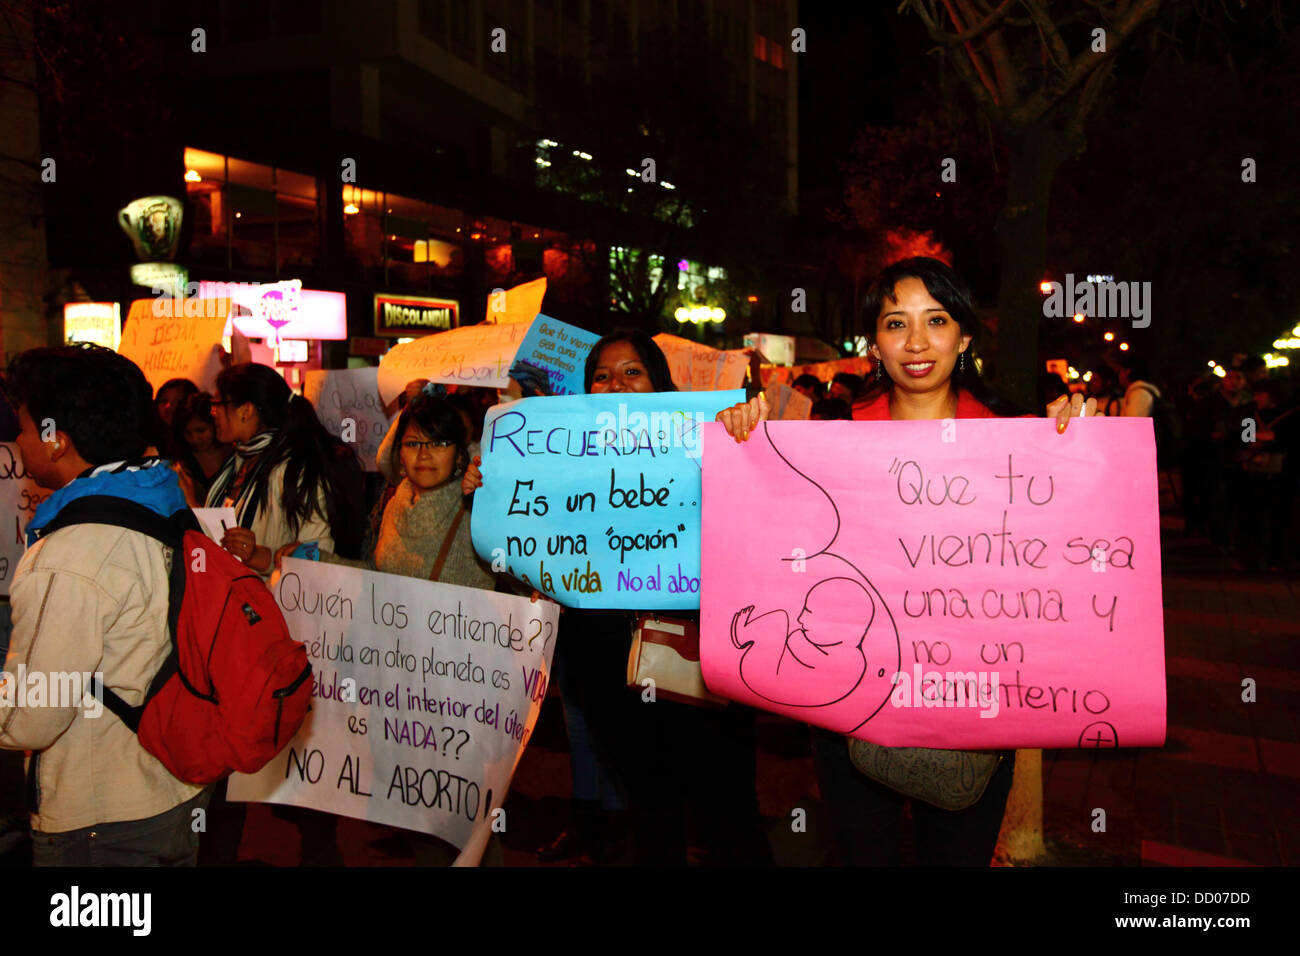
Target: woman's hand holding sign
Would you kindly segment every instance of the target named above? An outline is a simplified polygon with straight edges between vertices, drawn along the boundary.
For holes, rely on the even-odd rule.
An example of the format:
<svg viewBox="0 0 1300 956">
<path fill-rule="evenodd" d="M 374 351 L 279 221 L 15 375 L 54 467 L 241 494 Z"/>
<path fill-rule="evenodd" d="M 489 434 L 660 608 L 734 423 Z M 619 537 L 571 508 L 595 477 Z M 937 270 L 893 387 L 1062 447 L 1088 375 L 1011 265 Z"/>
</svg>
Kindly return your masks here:
<svg viewBox="0 0 1300 956">
<path fill-rule="evenodd" d="M 756 397 L 746 402 L 740 403 L 718 412 L 715 420 L 723 424 L 729 435 L 739 443 L 747 440 L 752 430 L 761 422 L 768 420 L 769 408 L 764 392 L 760 392 Z"/>
<path fill-rule="evenodd" d="M 1089 398 L 1085 401 L 1081 394 L 1077 393 L 1069 396 L 1062 395 L 1047 406 L 1046 411 L 1047 418 L 1056 418 L 1058 433 L 1064 433 L 1071 417 L 1094 417 L 1103 414 L 1103 410 L 1099 409 L 1095 398 Z"/>
</svg>

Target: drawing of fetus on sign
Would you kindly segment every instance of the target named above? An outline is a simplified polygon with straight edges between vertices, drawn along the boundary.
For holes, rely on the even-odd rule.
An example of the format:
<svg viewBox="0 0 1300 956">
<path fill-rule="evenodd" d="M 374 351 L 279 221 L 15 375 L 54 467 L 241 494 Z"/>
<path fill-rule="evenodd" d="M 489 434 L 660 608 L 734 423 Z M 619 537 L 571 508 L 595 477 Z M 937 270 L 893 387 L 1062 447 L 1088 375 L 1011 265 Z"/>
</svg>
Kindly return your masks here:
<svg viewBox="0 0 1300 956">
<path fill-rule="evenodd" d="M 802 607 L 772 608 L 753 603 L 734 612 L 730 621 L 730 645 L 739 653 L 739 679 L 748 690 L 780 711 L 839 732 L 850 733 L 869 721 L 888 701 L 900 663 L 900 644 L 896 622 L 879 592 L 850 561 L 832 552 L 841 525 L 839 507 L 823 486 L 790 463 L 775 446 L 764 425 L 765 438 L 781 462 L 810 483 L 823 497 L 815 512 L 826 517 L 806 523 L 811 532 L 829 540 L 821 550 L 802 548 L 783 559 L 811 583 L 802 597 Z"/>
</svg>

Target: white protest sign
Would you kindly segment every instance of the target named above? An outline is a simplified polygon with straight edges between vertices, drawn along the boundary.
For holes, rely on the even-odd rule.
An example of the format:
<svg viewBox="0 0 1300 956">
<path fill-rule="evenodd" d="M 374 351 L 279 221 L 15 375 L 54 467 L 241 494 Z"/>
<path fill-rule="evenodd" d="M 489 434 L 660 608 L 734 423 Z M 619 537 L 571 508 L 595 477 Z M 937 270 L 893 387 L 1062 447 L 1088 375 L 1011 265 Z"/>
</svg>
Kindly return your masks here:
<svg viewBox="0 0 1300 956">
<path fill-rule="evenodd" d="M 17 445 L 13 443 L 0 443 L 0 530 L 0 596 L 7 597 L 17 565 L 25 550 L 25 530 L 36 509 L 51 492 L 41 488 L 26 474 Z"/>
<path fill-rule="evenodd" d="M 205 534 L 214 541 L 220 543 L 227 529 L 239 526 L 233 507 L 215 507 L 213 508 L 196 508 L 192 510 Z"/>
<path fill-rule="evenodd" d="M 747 349 L 722 351 L 676 336 L 660 333 L 653 338 L 663 351 L 668 362 L 673 381 L 681 391 L 728 390 L 742 387 L 750 358 Z"/>
<path fill-rule="evenodd" d="M 500 593 L 290 558 L 272 589 L 293 637 L 304 642 L 314 671 L 313 701 L 307 722 L 284 750 L 257 774 L 231 776 L 228 798 L 295 805 L 433 834 L 463 849 L 462 858 L 480 851 L 491 831 L 502 829 L 503 805 L 513 773 L 535 725 L 549 680 L 559 606 Z"/>
<path fill-rule="evenodd" d="M 440 383 L 492 388 L 508 387 L 508 371 L 531 325 L 529 321 L 467 326 L 425 336 L 393 347 L 381 358 L 378 370 L 378 386 L 385 404 L 390 403 L 410 381 L 421 378 Z"/>
<path fill-rule="evenodd" d="M 378 470 L 376 460 L 379 447 L 390 425 L 379 392 L 377 367 L 304 372 L 304 395 L 315 407 L 319 419 L 329 433 L 340 438 L 356 452 L 365 470 L 373 472 Z"/>
</svg>

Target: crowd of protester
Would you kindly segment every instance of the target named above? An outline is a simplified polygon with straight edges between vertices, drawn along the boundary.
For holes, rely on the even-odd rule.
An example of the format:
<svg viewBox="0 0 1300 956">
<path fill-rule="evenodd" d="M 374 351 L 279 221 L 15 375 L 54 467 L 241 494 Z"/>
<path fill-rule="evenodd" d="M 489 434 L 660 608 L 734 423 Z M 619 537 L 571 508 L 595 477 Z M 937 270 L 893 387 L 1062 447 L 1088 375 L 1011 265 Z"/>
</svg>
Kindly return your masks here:
<svg viewBox="0 0 1300 956">
<path fill-rule="evenodd" d="M 138 706 L 168 650 L 164 546 L 126 528 L 85 524 L 40 536 L 70 500 L 89 494 L 123 497 L 163 515 L 188 507 L 229 507 L 236 515 L 219 544 L 265 581 L 287 554 L 457 585 L 545 597 L 491 569 L 471 547 L 472 499 L 483 481 L 477 454 L 485 412 L 498 401 L 549 394 L 545 372 L 517 363 L 503 392 L 412 382 L 390 407 L 394 417 L 377 455 L 378 484 L 367 488 L 357 456 L 324 428 L 311 405 L 270 368 L 245 362 L 226 366 L 210 396 L 185 380 L 168 381 L 154 394 L 134 363 L 105 349 L 66 346 L 32 350 L 11 361 L 5 384 L 16 418 L 11 427 L 30 475 L 51 493 L 31 521 L 30 546 L 12 582 L 13 627 L 8 659 L 33 669 L 97 671 L 127 703 Z M 708 709 L 668 700 L 646 708 L 625 680 L 634 611 L 565 610 L 553 665 L 571 753 L 571 809 L 567 826 L 537 850 L 541 860 L 683 865 L 691 835 L 711 863 L 761 865 L 773 862 L 756 798 L 755 711 L 738 705 Z M 1044 404 L 1062 432 L 1078 413 L 1155 418 L 1160 462 L 1193 530 L 1252 564 L 1281 568 L 1289 559 L 1285 520 L 1295 498 L 1294 399 L 1260 362 L 1249 361 L 1194 382 L 1172 403 L 1139 359 L 1098 371 L 1079 394 L 1045 381 Z M 36 864 L 232 864 L 241 843 L 246 804 L 226 801 L 223 785 L 201 788 L 179 782 L 115 719 L 91 723 L 77 707 L 8 708 L 0 720 L 0 748 L 28 752 L 26 790 Z M 875 376 L 836 375 L 829 386 L 808 374 L 793 381 L 819 421 L 987 418 L 1005 414 L 970 358 L 982 332 L 968 288 L 950 268 L 932 259 L 910 259 L 887 268 L 867 293 Z M 898 863 L 904 796 L 856 771 L 841 735 L 812 728 L 811 745 L 819 790 L 830 814 L 838 860 L 849 864 Z M 913 803 L 916 855 L 922 863 L 988 864 L 1014 776 L 1014 753 L 1006 752 L 982 797 L 960 813 Z M 591 394 L 675 391 L 666 357 L 644 332 L 618 332 L 600 339 L 585 361 L 585 388 Z M 336 816 L 306 809 L 276 808 L 301 831 L 303 864 L 340 864 Z M 763 394 L 717 414 L 734 439 L 744 442 L 768 413 Z M 419 864 L 446 865 L 456 848 L 432 837 L 403 832 Z M 202 807 L 210 820 L 202 839 L 190 828 L 191 812 Z M 502 853 L 493 838 L 483 862 L 499 863 Z"/>
<path fill-rule="evenodd" d="M 1114 366 L 1103 364 L 1092 370 L 1080 391 L 1096 401 L 1101 415 L 1152 418 L 1162 493 L 1184 521 L 1184 535 L 1191 540 L 1209 540 L 1229 569 L 1257 572 L 1279 572 L 1294 568 L 1300 559 L 1297 494 L 1300 489 L 1300 460 L 1294 452 L 1300 429 L 1300 398 L 1289 364 L 1271 368 L 1264 357 L 1237 354 L 1227 366 L 1208 366 L 1205 373 L 1163 389 L 1156 382 L 1149 364 L 1141 357 L 1125 356 Z M 1045 373 L 1040 382 L 1040 399 L 1048 400 L 1071 391 L 1069 384 L 1056 373 Z"/>
</svg>

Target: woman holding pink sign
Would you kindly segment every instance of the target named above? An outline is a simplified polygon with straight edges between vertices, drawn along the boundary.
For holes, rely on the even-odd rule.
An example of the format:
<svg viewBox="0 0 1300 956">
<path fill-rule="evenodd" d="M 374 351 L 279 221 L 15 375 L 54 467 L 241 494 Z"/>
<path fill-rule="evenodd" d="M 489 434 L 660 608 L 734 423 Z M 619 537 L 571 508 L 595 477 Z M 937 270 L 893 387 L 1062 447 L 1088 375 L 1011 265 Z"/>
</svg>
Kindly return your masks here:
<svg viewBox="0 0 1300 956">
<path fill-rule="evenodd" d="M 875 279 L 864 300 L 864 314 L 873 318 L 871 353 L 876 360 L 875 394 L 854 404 L 853 419 L 867 421 L 932 420 L 1000 417 L 998 400 L 981 384 L 971 350 L 981 331 L 972 295 L 964 281 L 946 263 L 918 256 L 891 264 Z M 900 861 L 901 812 L 907 797 L 857 771 L 842 735 L 813 726 L 812 747 L 821 795 L 829 810 L 841 862 L 850 865 L 897 865 Z M 987 866 L 993 854 L 1014 774 L 1014 752 L 1007 752 L 974 802 L 961 810 L 946 810 L 917 799 L 911 802 L 916 856 L 921 865 Z M 719 413 L 718 419 L 737 441 L 744 441 L 767 415 L 766 405 L 759 398 Z M 1072 415 L 1097 415 L 1096 400 L 1062 396 L 1047 407 L 1047 415 L 1058 419 L 1058 432 L 1064 432 Z"/>
</svg>

